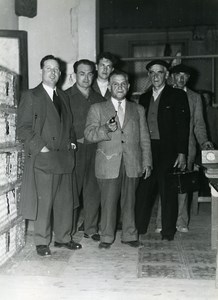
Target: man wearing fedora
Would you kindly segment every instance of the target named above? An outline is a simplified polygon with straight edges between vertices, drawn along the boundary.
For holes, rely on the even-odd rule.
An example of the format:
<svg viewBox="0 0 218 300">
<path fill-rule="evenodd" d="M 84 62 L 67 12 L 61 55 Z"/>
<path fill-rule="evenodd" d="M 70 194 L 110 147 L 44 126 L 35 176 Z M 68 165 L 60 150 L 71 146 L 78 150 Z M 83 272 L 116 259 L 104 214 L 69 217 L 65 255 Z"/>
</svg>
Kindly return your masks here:
<svg viewBox="0 0 218 300">
<path fill-rule="evenodd" d="M 152 84 L 151 88 L 145 93 L 141 95 L 139 102 L 145 109 L 151 140 L 151 144 L 153 163 L 153 169 L 150 177 L 144 179 L 142 176 L 137 190 L 136 211 L 136 224 L 139 234 L 146 234 L 149 223 L 153 205 L 155 200 L 155 192 L 159 192 L 161 200 L 162 226 L 161 236 L 163 240 L 173 240 L 176 230 L 176 225 L 178 209 L 177 191 L 173 190 L 168 186 L 167 175 L 175 167 L 182 170 L 186 168 L 186 157 L 188 150 L 188 143 L 190 115 L 189 111 L 188 100 L 185 92 L 179 89 L 175 89 L 165 83 L 169 75 L 168 64 L 165 60 L 153 60 L 147 64 L 146 68 Z"/>
</svg>

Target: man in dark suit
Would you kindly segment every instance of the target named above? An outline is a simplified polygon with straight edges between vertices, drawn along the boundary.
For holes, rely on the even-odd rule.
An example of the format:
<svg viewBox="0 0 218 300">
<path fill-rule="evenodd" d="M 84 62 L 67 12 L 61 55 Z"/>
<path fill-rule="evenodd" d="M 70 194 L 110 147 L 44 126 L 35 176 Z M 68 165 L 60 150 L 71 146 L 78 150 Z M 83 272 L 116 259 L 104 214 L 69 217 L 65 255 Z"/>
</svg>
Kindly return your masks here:
<svg viewBox="0 0 218 300">
<path fill-rule="evenodd" d="M 171 69 L 173 87 L 181 89 L 186 93 L 188 100 L 190 112 L 189 138 L 187 161 L 187 170 L 191 171 L 194 169 L 194 165 L 196 158 L 197 151 L 197 147 L 199 144 L 199 149 L 203 150 L 212 149 L 213 147 L 212 143 L 208 140 L 205 123 L 203 115 L 203 111 L 202 102 L 200 95 L 186 86 L 188 82 L 192 72 L 191 68 L 183 64 L 178 64 Z M 189 219 L 188 212 L 188 193 L 178 194 L 178 207 L 177 230 L 184 233 L 188 232 L 188 223 Z M 161 216 L 160 209 L 158 206 L 157 225 L 157 232 L 161 227 Z M 197 197 L 198 192 L 195 192 L 196 195 L 192 197 Z"/>
<path fill-rule="evenodd" d="M 42 78 L 42 83 L 35 88 L 27 91 L 22 94 L 18 112 L 17 130 L 19 138 L 24 142 L 25 148 L 25 163 L 21 191 L 21 209 L 23 217 L 27 219 L 34 220 L 34 234 L 37 253 L 42 256 L 47 256 L 51 255 L 49 245 L 51 241 L 51 213 L 53 209 L 53 228 L 55 236 L 54 247 L 63 247 L 71 250 L 80 249 L 81 245 L 73 241 L 71 238 L 73 207 L 74 205 L 72 189 L 72 172 L 74 168 L 74 153 L 76 145 L 72 116 L 70 112 L 69 101 L 67 95 L 56 87 L 58 81 L 61 73 L 59 60 L 52 55 L 48 55 L 42 59 L 40 63 Z"/>
<path fill-rule="evenodd" d="M 78 147 L 76 154 L 76 166 L 75 168 L 76 172 L 78 192 L 80 196 L 82 196 L 84 212 L 84 238 L 91 238 L 95 241 L 100 241 L 100 236 L 98 233 L 98 224 L 100 201 L 100 193 L 94 171 L 94 163 L 96 147 L 96 144 L 89 144 L 84 141 L 84 131 L 87 114 L 91 104 L 106 101 L 100 94 L 95 92 L 91 87 L 94 75 L 95 63 L 86 59 L 78 60 L 74 65 L 74 70 L 76 77 L 76 83 L 66 91 L 70 99 L 70 105 L 74 120 L 74 124 Z"/>
<path fill-rule="evenodd" d="M 116 64 L 117 64 L 117 60 L 116 57 L 109 52 L 102 52 L 104 53 L 100 53 L 97 57 L 96 67 L 97 71 L 97 77 L 93 82 L 92 88 L 98 93 L 100 94 L 108 100 L 110 99 L 111 95 L 110 91 L 108 87 L 109 85 L 109 81 L 108 79 Z"/>
<path fill-rule="evenodd" d="M 101 241 L 99 248 L 109 249 L 114 240 L 115 232 L 118 200 L 120 199 L 122 222 L 122 232 L 121 237 L 122 243 L 135 247 L 139 246 L 137 231 L 135 227 L 135 218 L 134 214 L 135 202 L 135 192 L 138 182 L 138 178 L 145 172 L 145 179 L 150 175 L 152 163 L 149 134 L 145 117 L 145 113 L 143 107 L 135 103 L 127 101 L 126 96 L 129 88 L 128 75 L 118 70 L 111 73 L 109 81 L 110 83 L 109 87 L 111 94 L 111 99 L 105 102 L 93 104 L 90 109 L 87 118 L 85 133 L 85 138 L 92 143 L 97 143 L 97 147 L 95 159 L 95 174 L 97 178 L 101 193 Z"/>
<path fill-rule="evenodd" d="M 167 62 L 160 60 L 152 60 L 146 67 L 153 87 L 146 93 L 141 95 L 139 102 L 145 108 L 151 140 L 151 145 L 153 161 L 153 170 L 151 176 L 145 180 L 141 178 L 137 192 L 136 211 L 136 225 L 140 234 L 146 233 L 149 224 L 153 203 L 155 199 L 156 186 L 161 196 L 162 220 L 162 239 L 173 240 L 176 229 L 176 224 L 178 209 L 177 191 L 171 190 L 167 183 L 167 175 L 172 169 L 176 167 L 183 170 L 186 166 L 186 156 L 188 149 L 189 125 L 189 109 L 187 95 L 181 90 L 175 89 L 167 85 L 166 81 L 169 75 Z"/>
</svg>

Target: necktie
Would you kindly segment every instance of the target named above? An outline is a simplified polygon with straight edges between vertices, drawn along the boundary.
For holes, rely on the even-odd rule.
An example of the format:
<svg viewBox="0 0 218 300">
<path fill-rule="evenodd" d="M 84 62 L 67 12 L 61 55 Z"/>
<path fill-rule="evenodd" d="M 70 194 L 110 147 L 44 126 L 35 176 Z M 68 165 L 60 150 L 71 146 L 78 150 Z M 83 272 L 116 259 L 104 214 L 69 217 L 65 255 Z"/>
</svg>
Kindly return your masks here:
<svg viewBox="0 0 218 300">
<path fill-rule="evenodd" d="M 121 105 L 122 101 L 118 101 L 118 109 L 117 113 L 119 120 L 121 128 L 123 126 L 124 118 L 124 111 Z"/>
<path fill-rule="evenodd" d="M 54 90 L 53 93 L 53 104 L 54 104 L 56 109 L 59 114 L 60 117 L 61 115 L 61 105 L 60 100 L 58 96 Z"/>
</svg>

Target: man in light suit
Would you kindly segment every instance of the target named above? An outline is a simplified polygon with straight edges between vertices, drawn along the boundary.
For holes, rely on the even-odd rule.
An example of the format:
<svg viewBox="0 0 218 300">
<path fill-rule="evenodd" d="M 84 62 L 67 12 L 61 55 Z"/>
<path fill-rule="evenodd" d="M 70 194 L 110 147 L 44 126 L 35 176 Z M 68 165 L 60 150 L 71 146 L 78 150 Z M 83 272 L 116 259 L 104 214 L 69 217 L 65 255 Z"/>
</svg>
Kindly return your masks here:
<svg viewBox="0 0 218 300">
<path fill-rule="evenodd" d="M 19 139 L 24 142 L 25 150 L 25 162 L 21 190 L 21 211 L 24 218 L 34 220 L 34 235 L 37 254 L 45 257 L 51 255 L 49 246 L 52 237 L 51 214 L 53 209 L 53 228 L 55 236 L 54 246 L 61 248 L 63 247 L 72 250 L 80 249 L 81 245 L 73 241 L 71 237 L 73 209 L 75 205 L 72 190 L 72 172 L 74 168 L 74 153 L 76 145 L 76 139 L 74 131 L 72 116 L 70 112 L 69 99 L 65 93 L 56 87 L 58 81 L 61 73 L 59 60 L 51 55 L 47 55 L 40 62 L 42 81 L 38 86 L 23 93 L 18 110 L 17 130 Z"/>
<path fill-rule="evenodd" d="M 193 91 L 187 87 L 187 84 L 191 74 L 191 68 L 183 64 L 179 64 L 172 68 L 171 71 L 173 78 L 174 87 L 184 90 L 187 94 L 190 112 L 190 117 L 189 140 L 188 148 L 187 165 L 187 169 L 191 171 L 193 169 L 196 156 L 197 142 L 199 145 L 201 150 L 213 149 L 213 144 L 209 141 L 207 136 L 206 127 L 203 115 L 203 109 L 202 102 L 200 94 Z M 177 226 L 177 230 L 181 232 L 188 232 L 188 194 L 178 194 L 178 211 Z"/>
<path fill-rule="evenodd" d="M 187 96 L 184 91 L 172 88 L 166 84 L 169 74 L 168 68 L 169 66 L 167 62 L 163 60 L 153 60 L 146 65 L 149 77 L 152 83 L 152 88 L 140 96 L 139 103 L 145 108 L 151 140 L 151 144 L 153 163 L 153 170 L 151 176 L 145 180 L 141 179 L 137 190 L 136 211 L 136 225 L 140 234 L 145 234 L 147 231 L 155 198 L 155 193 L 158 191 L 161 197 L 162 227 L 161 235 L 163 240 L 173 241 L 176 230 L 176 224 L 178 208 L 177 191 L 171 189 L 166 178 L 175 166 L 182 170 L 186 168 L 186 156 L 188 149 L 189 121 L 189 109 Z"/>
<path fill-rule="evenodd" d="M 85 138 L 90 142 L 97 144 L 95 163 L 95 172 L 99 185 L 101 193 L 101 207 L 102 211 L 101 220 L 101 242 L 98 247 L 108 249 L 114 241 L 115 235 L 117 205 L 120 195 L 122 222 L 122 232 L 121 237 L 122 243 L 135 247 L 139 246 L 138 236 L 135 224 L 134 209 L 135 211 L 135 191 L 138 183 L 138 179 L 143 173 L 146 179 L 149 176 L 151 171 L 152 163 L 149 134 L 145 117 L 144 109 L 140 105 L 126 101 L 126 96 L 129 88 L 128 75 L 120 71 L 115 71 L 111 73 L 109 81 L 109 87 L 111 94 L 111 99 L 105 102 L 92 105 L 88 113 L 85 132 Z"/>
</svg>

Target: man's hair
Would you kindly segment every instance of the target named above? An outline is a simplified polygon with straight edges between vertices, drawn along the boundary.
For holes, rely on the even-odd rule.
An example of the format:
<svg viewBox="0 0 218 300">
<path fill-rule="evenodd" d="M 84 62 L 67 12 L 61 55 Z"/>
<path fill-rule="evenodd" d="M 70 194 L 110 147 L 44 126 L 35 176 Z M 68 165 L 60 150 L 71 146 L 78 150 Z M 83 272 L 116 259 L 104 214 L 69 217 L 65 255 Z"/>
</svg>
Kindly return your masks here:
<svg viewBox="0 0 218 300">
<path fill-rule="evenodd" d="M 118 61 L 117 57 L 112 54 L 113 53 L 107 52 L 103 52 L 99 54 L 98 54 L 96 62 L 96 64 L 99 64 L 100 60 L 104 58 L 110 60 L 112 63 L 113 68 L 117 63 Z"/>
<path fill-rule="evenodd" d="M 109 76 L 109 82 L 112 77 L 113 76 L 117 75 L 121 75 L 125 77 L 126 81 L 129 82 L 129 77 L 127 73 L 121 70 L 119 70 L 115 69 Z"/>
<path fill-rule="evenodd" d="M 82 64 L 87 65 L 89 65 L 91 68 L 93 75 L 95 71 L 95 66 L 94 62 L 91 61 L 87 59 L 82 59 L 80 60 L 75 62 L 73 66 L 74 72 L 75 73 L 77 73 L 78 67 L 78 66 Z"/>
<path fill-rule="evenodd" d="M 57 57 L 55 57 L 52 55 L 48 55 L 44 57 L 43 57 L 40 62 L 40 68 L 42 69 L 44 66 L 45 61 L 50 60 L 50 59 L 55 60 L 58 64 L 60 69 L 61 66 L 60 61 Z"/>
</svg>

